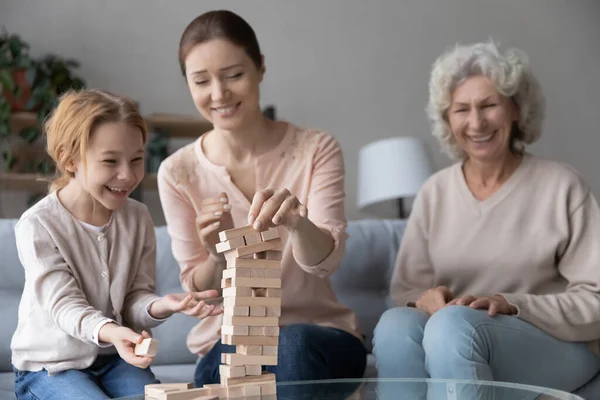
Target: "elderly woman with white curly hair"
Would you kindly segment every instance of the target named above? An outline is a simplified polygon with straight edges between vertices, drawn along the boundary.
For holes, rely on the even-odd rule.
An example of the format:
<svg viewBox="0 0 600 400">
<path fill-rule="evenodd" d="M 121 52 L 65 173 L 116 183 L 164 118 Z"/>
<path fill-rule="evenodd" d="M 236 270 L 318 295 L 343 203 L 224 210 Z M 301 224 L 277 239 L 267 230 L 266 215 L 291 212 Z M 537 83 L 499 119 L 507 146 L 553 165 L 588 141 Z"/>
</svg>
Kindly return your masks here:
<svg viewBox="0 0 600 400">
<path fill-rule="evenodd" d="M 424 184 L 415 200 L 392 276 L 391 293 L 397 307 L 385 312 L 375 329 L 374 352 L 380 377 L 428 378 L 503 381 L 536 385 L 572 392 L 586 384 L 600 372 L 600 209 L 589 187 L 573 168 L 558 162 L 537 157 L 525 151 L 525 146 L 540 138 L 544 109 L 543 95 L 524 54 L 517 50 L 500 53 L 493 42 L 454 47 L 437 59 L 431 73 L 428 111 L 434 134 L 457 163 L 436 173 Z"/>
</svg>

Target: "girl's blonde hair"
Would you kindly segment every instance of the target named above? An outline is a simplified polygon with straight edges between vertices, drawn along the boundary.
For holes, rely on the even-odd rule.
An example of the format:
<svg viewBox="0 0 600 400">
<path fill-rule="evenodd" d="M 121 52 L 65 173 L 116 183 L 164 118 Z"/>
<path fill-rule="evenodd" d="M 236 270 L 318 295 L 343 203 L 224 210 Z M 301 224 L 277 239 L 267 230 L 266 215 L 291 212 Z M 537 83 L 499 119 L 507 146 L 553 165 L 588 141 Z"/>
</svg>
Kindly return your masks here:
<svg viewBox="0 0 600 400">
<path fill-rule="evenodd" d="M 58 177 L 50 184 L 50 193 L 66 186 L 75 175 L 66 170 L 66 165 L 79 155 L 85 170 L 87 145 L 92 133 L 99 125 L 109 122 L 122 122 L 140 129 L 145 145 L 147 137 L 147 128 L 144 120 L 133 101 L 106 91 L 91 89 L 76 91 L 69 91 L 62 95 L 57 106 L 49 116 L 44 125 L 47 142 L 47 152 L 56 164 Z"/>
</svg>

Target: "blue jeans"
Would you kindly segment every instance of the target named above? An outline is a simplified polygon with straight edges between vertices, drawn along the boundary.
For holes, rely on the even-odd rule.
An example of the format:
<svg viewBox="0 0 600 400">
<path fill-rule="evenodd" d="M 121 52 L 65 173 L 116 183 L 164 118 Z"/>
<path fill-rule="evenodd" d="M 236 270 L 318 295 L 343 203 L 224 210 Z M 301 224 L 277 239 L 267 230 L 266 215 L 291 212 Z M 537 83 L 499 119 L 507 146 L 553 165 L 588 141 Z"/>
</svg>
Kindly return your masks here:
<svg viewBox="0 0 600 400">
<path fill-rule="evenodd" d="M 342 330 L 314 325 L 304 324 L 296 324 L 283 327 L 280 331 L 278 355 L 278 365 L 263 367 L 267 371 L 275 373 L 277 381 L 288 381 L 351 378 L 361 378 L 365 372 L 367 351 L 362 342 L 352 335 Z M 220 339 L 207 354 L 199 360 L 195 374 L 195 383 L 196 387 L 220 382 L 219 366 L 221 362 L 221 353 L 235 353 L 235 346 L 223 345 Z"/>
<path fill-rule="evenodd" d="M 540 329 L 516 317 L 504 315 L 490 317 L 486 310 L 476 310 L 463 306 L 448 306 L 430 316 L 426 313 L 415 308 L 401 307 L 388 310 L 382 316 L 375 329 L 373 343 L 379 377 L 423 378 L 500 381 L 532 385 L 572 392 L 584 385 L 600 371 L 600 358 L 587 348 L 585 344 L 558 340 Z"/>
<path fill-rule="evenodd" d="M 50 376 L 45 370 L 35 372 L 27 371 L 20 371 L 13 367 L 15 374 L 15 393 L 18 400 L 103 400 L 118 397 L 140 395 L 144 393 L 145 384 L 159 383 L 150 369 L 141 369 L 128 364 L 117 355 L 100 355 L 90 368 L 82 370 L 67 370 Z"/>
</svg>

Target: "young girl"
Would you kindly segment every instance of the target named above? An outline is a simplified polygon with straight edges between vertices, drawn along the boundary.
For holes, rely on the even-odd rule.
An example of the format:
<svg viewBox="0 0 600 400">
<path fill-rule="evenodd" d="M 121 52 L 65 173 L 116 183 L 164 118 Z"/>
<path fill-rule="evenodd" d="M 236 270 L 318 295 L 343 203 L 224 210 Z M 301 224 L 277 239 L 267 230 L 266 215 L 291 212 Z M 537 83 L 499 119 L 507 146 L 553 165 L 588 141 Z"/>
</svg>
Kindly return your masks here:
<svg viewBox="0 0 600 400">
<path fill-rule="evenodd" d="M 144 147 L 146 140 L 146 128 L 143 119 L 132 102 L 109 93 L 95 90 L 85 90 L 65 94 L 45 126 L 49 152 L 62 176 L 52 184 L 50 194 L 24 213 L 15 228 L 19 256 L 25 271 L 26 281 L 19 309 L 19 322 L 11 343 L 15 380 L 15 392 L 18 399 L 83 399 L 92 400 L 141 394 L 146 384 L 158 382 L 149 368 L 152 358 L 134 355 L 134 346 L 150 335 L 144 330 L 157 326 L 176 311 L 201 318 L 221 313 L 212 306 L 206 306 L 204 300 L 218 296 L 217 290 L 170 295 L 160 298 L 155 293 L 155 237 L 153 224 L 146 206 L 128 197 L 144 177 Z"/>
</svg>

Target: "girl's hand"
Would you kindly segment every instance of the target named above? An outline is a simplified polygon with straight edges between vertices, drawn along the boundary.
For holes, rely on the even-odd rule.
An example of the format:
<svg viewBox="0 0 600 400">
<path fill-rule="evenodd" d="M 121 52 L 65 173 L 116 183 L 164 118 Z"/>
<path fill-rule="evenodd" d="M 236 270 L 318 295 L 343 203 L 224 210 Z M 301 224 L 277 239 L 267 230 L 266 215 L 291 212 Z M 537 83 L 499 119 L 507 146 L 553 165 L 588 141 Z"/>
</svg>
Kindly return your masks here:
<svg viewBox="0 0 600 400">
<path fill-rule="evenodd" d="M 306 207 L 300 203 L 296 196 L 292 195 L 288 189 L 264 189 L 259 191 L 254 195 L 248 218 L 249 224 L 252 224 L 255 230 L 261 231 L 273 226 L 282 225 L 290 231 L 294 231 L 301 221 L 307 218 L 308 211 Z"/>
<path fill-rule="evenodd" d="M 197 230 L 202 246 L 209 252 L 211 256 L 220 259 L 225 255 L 217 253 L 215 246 L 219 241 L 218 233 L 223 230 L 231 229 L 234 227 L 232 218 L 230 212 L 231 206 L 228 202 L 228 196 L 222 192 L 218 198 L 210 198 L 203 200 L 200 212 L 196 219 Z"/>
<path fill-rule="evenodd" d="M 143 339 L 151 337 L 149 333 L 145 331 L 139 334 L 128 328 L 112 323 L 108 323 L 101 328 L 99 334 L 99 340 L 103 342 L 110 343 L 114 345 L 120 357 L 129 364 L 143 369 L 147 368 L 153 360 L 153 357 L 141 356 L 136 355 L 134 350 L 136 345 L 142 342 Z"/>
<path fill-rule="evenodd" d="M 487 309 L 490 316 L 494 316 L 497 314 L 514 315 L 518 313 L 517 308 L 510 304 L 503 296 L 499 295 L 492 296 L 484 297 L 479 297 L 470 302 L 469 307 L 476 309 Z"/>
<path fill-rule="evenodd" d="M 214 299 L 220 296 L 218 290 L 205 290 L 207 291 L 198 292 L 171 294 L 167 295 L 156 301 L 151 304 L 149 312 L 154 318 L 159 319 L 167 318 L 177 312 L 198 318 L 204 318 L 221 314 L 223 310 L 212 305 L 207 305 L 205 300 Z"/>
</svg>

